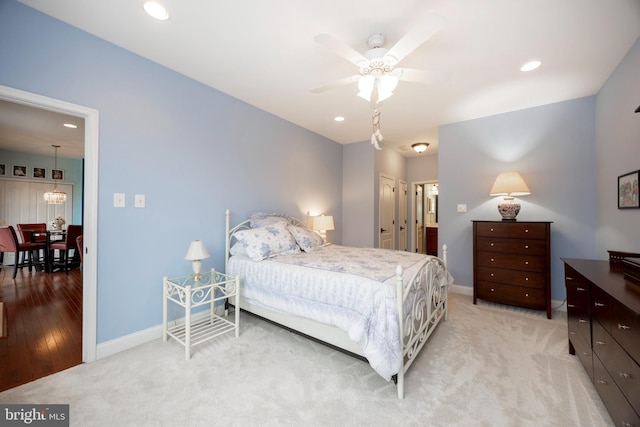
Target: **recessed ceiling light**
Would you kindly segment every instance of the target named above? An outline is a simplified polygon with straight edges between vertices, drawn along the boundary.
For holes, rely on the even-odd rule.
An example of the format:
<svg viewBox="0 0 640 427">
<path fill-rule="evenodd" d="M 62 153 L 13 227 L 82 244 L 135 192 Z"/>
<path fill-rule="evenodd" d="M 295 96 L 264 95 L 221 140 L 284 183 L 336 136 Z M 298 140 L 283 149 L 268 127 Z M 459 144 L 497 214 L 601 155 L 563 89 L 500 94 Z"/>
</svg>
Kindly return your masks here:
<svg viewBox="0 0 640 427">
<path fill-rule="evenodd" d="M 143 6 L 145 11 L 151 16 L 156 19 L 164 21 L 168 19 L 169 15 L 166 9 L 160 4 L 156 2 L 152 1 L 146 1 Z"/>
<path fill-rule="evenodd" d="M 345 120 L 345 118 L 341 116 L 337 116 L 333 118 L 335 119 L 334 120 L 338 122 L 341 122 Z"/>
<path fill-rule="evenodd" d="M 64 123 L 63 126 L 65 127 L 74 129 L 77 128 L 77 125 L 70 123 Z"/>
<path fill-rule="evenodd" d="M 523 65 L 520 69 L 521 71 L 525 72 L 534 70 L 541 66 L 542 62 L 537 60 L 533 60 Z"/>
</svg>

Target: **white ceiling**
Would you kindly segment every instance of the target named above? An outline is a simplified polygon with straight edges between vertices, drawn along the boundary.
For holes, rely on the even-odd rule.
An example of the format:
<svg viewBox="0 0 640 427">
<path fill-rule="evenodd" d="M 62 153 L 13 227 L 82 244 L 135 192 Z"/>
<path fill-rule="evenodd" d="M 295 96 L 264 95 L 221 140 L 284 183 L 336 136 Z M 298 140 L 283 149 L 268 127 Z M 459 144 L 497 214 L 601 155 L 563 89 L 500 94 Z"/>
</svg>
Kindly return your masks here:
<svg viewBox="0 0 640 427">
<path fill-rule="evenodd" d="M 363 53 L 367 49 L 366 40 L 373 33 L 384 32 L 389 47 L 399 40 L 425 11 L 436 11 L 447 19 L 445 27 L 405 59 L 401 67 L 434 69 L 451 72 L 450 80 L 438 85 L 401 82 L 392 97 L 381 106 L 381 126 L 385 144 L 404 150 L 413 143 L 424 140 L 433 144 L 426 153 L 437 150 L 437 126 L 595 94 L 640 35 L 640 0 L 365 0 L 355 1 L 333 0 L 314 1 L 288 0 L 159 0 L 171 13 L 168 21 L 155 21 L 142 10 L 143 0 L 19 0 L 25 4 L 255 106 L 342 144 L 369 140 L 371 135 L 371 114 L 368 103 L 357 96 L 357 84 L 314 95 L 310 90 L 357 72 L 353 65 L 314 41 L 316 35 L 327 32 Z M 542 67 L 530 73 L 519 72 L 520 65 L 533 58 L 543 61 Z M 341 124 L 332 120 L 337 114 L 346 118 Z"/>
</svg>

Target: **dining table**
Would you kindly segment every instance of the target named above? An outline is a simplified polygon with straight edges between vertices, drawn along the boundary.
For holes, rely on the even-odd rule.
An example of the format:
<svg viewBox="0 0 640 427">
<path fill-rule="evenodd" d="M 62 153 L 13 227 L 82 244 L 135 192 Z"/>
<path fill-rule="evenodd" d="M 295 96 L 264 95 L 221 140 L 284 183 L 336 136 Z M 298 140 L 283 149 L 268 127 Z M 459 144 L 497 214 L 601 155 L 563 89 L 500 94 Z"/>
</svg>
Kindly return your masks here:
<svg viewBox="0 0 640 427">
<path fill-rule="evenodd" d="M 53 272 L 54 268 L 53 263 L 53 256 L 50 245 L 55 242 L 65 239 L 66 235 L 66 230 L 57 229 L 53 230 L 54 229 L 45 231 L 39 230 L 22 230 L 30 233 L 31 237 L 31 242 L 35 242 L 39 240 L 36 238 L 44 236 L 46 244 L 44 254 L 44 271 L 48 273 Z"/>
</svg>

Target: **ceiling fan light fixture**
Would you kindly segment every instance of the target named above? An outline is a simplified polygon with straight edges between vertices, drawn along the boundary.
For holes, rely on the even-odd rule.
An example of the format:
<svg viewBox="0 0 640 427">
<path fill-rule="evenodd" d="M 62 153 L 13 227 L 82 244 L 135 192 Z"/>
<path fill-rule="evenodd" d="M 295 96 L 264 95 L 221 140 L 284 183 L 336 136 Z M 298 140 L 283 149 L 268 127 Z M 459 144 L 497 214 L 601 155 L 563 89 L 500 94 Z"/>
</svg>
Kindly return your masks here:
<svg viewBox="0 0 640 427">
<path fill-rule="evenodd" d="M 427 150 L 427 149 L 430 144 L 426 142 L 418 142 L 420 143 L 415 143 L 411 145 L 412 149 L 418 153 L 420 154 Z"/>
</svg>

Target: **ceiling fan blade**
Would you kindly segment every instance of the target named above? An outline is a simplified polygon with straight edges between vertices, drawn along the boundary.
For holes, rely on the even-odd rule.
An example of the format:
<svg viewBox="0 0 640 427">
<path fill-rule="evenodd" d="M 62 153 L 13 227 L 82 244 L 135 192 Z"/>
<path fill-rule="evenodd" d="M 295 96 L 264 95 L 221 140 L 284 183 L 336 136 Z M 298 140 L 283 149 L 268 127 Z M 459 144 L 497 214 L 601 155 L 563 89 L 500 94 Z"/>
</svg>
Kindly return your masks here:
<svg viewBox="0 0 640 427">
<path fill-rule="evenodd" d="M 445 25 L 446 19 L 441 15 L 435 12 L 428 12 L 419 22 L 388 51 L 386 55 L 394 57 L 397 61 L 399 64 L 402 60 L 436 33 Z"/>
<path fill-rule="evenodd" d="M 451 77 L 451 73 L 447 71 L 404 68 L 395 68 L 393 72 L 399 71 L 402 73 L 399 77 L 400 80 L 427 84 L 440 84 L 445 82 Z"/>
<path fill-rule="evenodd" d="M 367 63 L 367 59 L 360 53 L 336 38 L 328 34 L 319 34 L 313 39 L 317 42 L 357 66 L 363 61 Z"/>
<path fill-rule="evenodd" d="M 321 93 L 343 86 L 356 82 L 362 76 L 358 75 L 354 75 L 341 79 L 320 87 L 315 88 L 310 91 L 313 93 Z"/>
</svg>

